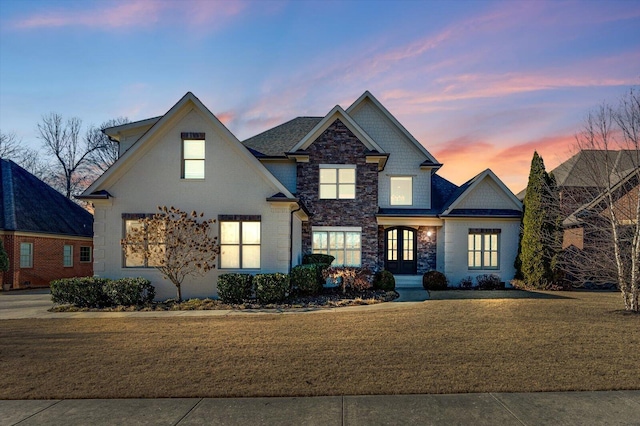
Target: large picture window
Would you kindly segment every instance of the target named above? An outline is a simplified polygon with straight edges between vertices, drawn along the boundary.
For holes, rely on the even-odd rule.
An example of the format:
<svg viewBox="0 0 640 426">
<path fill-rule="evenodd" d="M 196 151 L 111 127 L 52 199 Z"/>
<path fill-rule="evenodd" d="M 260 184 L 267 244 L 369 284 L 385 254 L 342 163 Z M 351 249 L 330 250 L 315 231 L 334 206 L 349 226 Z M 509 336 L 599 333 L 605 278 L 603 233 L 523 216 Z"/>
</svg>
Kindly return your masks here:
<svg viewBox="0 0 640 426">
<path fill-rule="evenodd" d="M 499 253 L 500 229 L 470 229 L 468 237 L 468 269 L 499 269 Z"/>
<path fill-rule="evenodd" d="M 356 165 L 320 165 L 319 172 L 319 199 L 355 199 L 356 169 Z"/>
<path fill-rule="evenodd" d="M 259 269 L 261 264 L 260 260 L 261 256 L 261 221 L 239 220 L 220 220 L 220 269 Z"/>
<path fill-rule="evenodd" d="M 182 177 L 185 179 L 205 179 L 205 139 L 183 139 L 183 170 Z"/>
<path fill-rule="evenodd" d="M 391 177 L 390 180 L 391 187 L 390 188 L 390 205 L 413 205 L 412 194 L 412 177 L 408 176 L 398 176 L 396 177 Z"/>
<path fill-rule="evenodd" d="M 33 243 L 20 243 L 20 268 L 33 268 Z"/>
<path fill-rule="evenodd" d="M 335 259 L 332 266 L 361 266 L 361 230 L 340 230 L 339 228 L 329 229 L 314 228 L 312 238 L 312 249 L 313 253 L 333 255 Z"/>
</svg>

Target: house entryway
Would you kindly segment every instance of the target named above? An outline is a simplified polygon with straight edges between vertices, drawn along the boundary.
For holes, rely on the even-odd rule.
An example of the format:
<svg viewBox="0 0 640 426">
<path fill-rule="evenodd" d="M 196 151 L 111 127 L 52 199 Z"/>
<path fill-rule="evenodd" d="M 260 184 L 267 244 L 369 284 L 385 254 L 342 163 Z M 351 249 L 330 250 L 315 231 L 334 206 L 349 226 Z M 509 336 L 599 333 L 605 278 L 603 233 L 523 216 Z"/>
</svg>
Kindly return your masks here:
<svg viewBox="0 0 640 426">
<path fill-rule="evenodd" d="M 391 272 L 395 275 L 415 275 L 417 272 L 417 230 L 407 227 L 393 227 L 385 229 L 385 269 Z"/>
</svg>

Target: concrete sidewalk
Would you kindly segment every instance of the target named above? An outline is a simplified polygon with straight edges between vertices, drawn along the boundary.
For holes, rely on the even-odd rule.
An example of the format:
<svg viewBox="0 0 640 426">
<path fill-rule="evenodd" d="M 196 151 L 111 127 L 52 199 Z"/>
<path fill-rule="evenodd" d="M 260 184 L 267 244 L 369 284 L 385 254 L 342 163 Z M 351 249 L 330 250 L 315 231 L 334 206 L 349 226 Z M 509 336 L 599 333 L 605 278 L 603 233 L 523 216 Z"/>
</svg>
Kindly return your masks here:
<svg viewBox="0 0 640 426">
<path fill-rule="evenodd" d="M 410 424 L 435 425 L 640 425 L 640 391 L 612 391 L 608 392 L 525 393 L 498 393 L 431 395 L 362 396 L 294 398 L 152 399 L 73 400 L 0 400 L 0 425 L 213 425 L 406 425 Z"/>
</svg>

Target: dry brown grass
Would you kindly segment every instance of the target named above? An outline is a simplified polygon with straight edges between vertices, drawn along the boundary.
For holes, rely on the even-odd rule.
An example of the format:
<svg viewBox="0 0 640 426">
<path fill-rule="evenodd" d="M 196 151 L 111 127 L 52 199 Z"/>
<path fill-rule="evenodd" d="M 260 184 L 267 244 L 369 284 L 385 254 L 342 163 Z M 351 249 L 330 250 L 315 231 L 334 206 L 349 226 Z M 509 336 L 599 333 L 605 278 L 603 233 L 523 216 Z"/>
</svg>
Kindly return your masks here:
<svg viewBox="0 0 640 426">
<path fill-rule="evenodd" d="M 14 320 L 0 321 L 0 399 L 59 398 L 203 397 L 485 392 L 640 389 L 640 316 L 619 313 L 622 302 L 618 293 L 573 293 L 562 293 L 568 298 L 477 300 L 434 300 L 409 307 L 400 303 L 391 307 L 290 315 L 235 315 L 226 317 Z"/>
</svg>

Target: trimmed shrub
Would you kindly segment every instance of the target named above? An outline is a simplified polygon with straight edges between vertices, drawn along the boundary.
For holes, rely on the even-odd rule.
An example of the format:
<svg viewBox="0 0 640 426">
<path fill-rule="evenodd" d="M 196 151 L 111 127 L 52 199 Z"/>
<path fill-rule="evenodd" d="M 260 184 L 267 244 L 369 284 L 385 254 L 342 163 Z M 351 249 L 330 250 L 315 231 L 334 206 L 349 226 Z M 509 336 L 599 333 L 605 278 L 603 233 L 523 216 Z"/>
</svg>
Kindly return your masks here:
<svg viewBox="0 0 640 426">
<path fill-rule="evenodd" d="M 391 291 L 395 290 L 395 279 L 393 275 L 390 271 L 386 270 L 382 270 L 377 272 L 374 276 L 373 283 L 373 288 L 387 291 Z"/>
<path fill-rule="evenodd" d="M 292 268 L 290 276 L 292 285 L 302 294 L 313 295 L 317 295 L 322 291 L 323 285 L 322 271 L 327 267 L 323 264 L 305 264 L 303 265 L 299 265 Z"/>
<path fill-rule="evenodd" d="M 460 288 L 465 290 L 469 290 L 473 288 L 473 278 L 469 276 L 468 276 L 460 280 L 459 286 Z"/>
<path fill-rule="evenodd" d="M 302 264 L 323 264 L 330 265 L 335 259 L 335 257 L 330 255 L 324 254 L 305 254 L 302 260 Z"/>
<path fill-rule="evenodd" d="M 476 281 L 478 285 L 478 289 L 483 290 L 491 290 L 504 289 L 505 287 L 504 283 L 501 281 L 500 277 L 494 274 L 485 274 L 476 276 Z"/>
<path fill-rule="evenodd" d="M 445 275 L 439 271 L 431 270 L 433 271 L 426 272 L 423 276 L 423 286 L 425 290 L 446 290 L 448 286 L 448 281 Z"/>
<path fill-rule="evenodd" d="M 110 305 L 119 306 L 139 306 L 151 303 L 155 297 L 155 288 L 148 279 L 139 277 L 135 278 L 123 278 L 113 281 L 109 281 L 103 284 L 103 290 L 108 300 Z"/>
<path fill-rule="evenodd" d="M 59 304 L 71 304 L 80 307 L 93 307 L 97 308 L 110 305 L 111 302 L 103 290 L 103 286 L 110 281 L 110 279 L 94 277 L 78 277 L 74 278 L 55 280 L 50 283 L 52 302 Z"/>
<path fill-rule="evenodd" d="M 289 289 L 290 279 L 288 274 L 278 273 L 273 273 L 269 274 L 256 274 L 253 279 L 255 285 L 256 297 L 259 303 L 264 304 L 279 302 L 285 299 Z"/>
<path fill-rule="evenodd" d="M 221 301 L 225 303 L 241 303 L 245 300 L 251 298 L 253 290 L 253 278 L 250 274 L 230 273 L 219 275 L 217 283 L 218 296 Z"/>
</svg>

